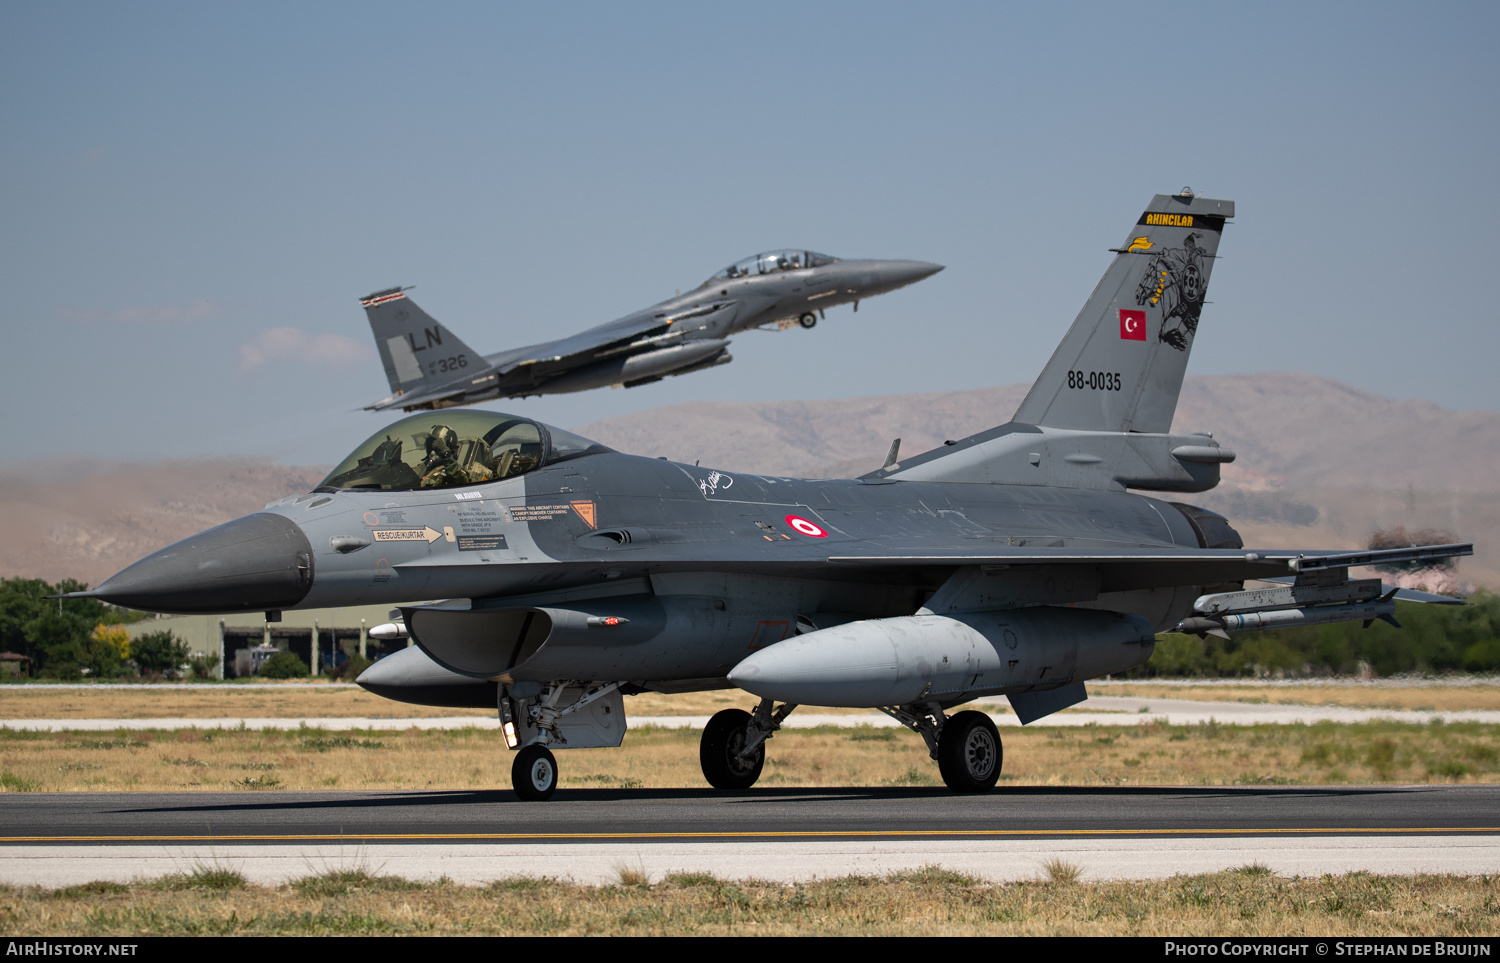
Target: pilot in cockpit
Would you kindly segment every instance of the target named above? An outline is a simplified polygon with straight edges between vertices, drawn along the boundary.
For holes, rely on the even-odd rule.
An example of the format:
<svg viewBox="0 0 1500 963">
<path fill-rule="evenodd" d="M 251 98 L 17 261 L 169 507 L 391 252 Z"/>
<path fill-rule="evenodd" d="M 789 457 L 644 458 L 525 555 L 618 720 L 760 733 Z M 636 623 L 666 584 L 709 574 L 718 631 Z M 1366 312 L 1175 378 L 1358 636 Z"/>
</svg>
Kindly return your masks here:
<svg viewBox="0 0 1500 963">
<path fill-rule="evenodd" d="M 480 438 L 461 441 L 451 427 L 444 425 L 433 425 L 426 437 L 426 457 L 418 464 L 422 488 L 439 488 L 480 483 L 493 479 L 493 473 L 487 465 L 488 447 Z"/>
</svg>

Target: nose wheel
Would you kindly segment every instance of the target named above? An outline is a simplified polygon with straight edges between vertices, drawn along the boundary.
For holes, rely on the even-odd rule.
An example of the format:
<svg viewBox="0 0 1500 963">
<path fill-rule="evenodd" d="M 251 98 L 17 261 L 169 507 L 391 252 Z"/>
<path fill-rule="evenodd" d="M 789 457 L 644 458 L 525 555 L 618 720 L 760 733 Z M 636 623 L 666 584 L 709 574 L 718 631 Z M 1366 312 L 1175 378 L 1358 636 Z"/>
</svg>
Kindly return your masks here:
<svg viewBox="0 0 1500 963">
<path fill-rule="evenodd" d="M 700 763 L 706 779 L 713 787 L 723 790 L 746 790 L 758 780 L 765 762 L 765 747 L 763 739 L 748 754 L 744 751 L 750 736 L 751 714 L 739 709 L 725 709 L 713 716 L 706 725 L 700 744 Z"/>
<path fill-rule="evenodd" d="M 521 799 L 529 801 L 545 801 L 553 795 L 557 786 L 558 772 L 555 756 L 543 746 L 534 744 L 521 749 L 517 754 L 512 765 L 512 786 Z"/>
</svg>

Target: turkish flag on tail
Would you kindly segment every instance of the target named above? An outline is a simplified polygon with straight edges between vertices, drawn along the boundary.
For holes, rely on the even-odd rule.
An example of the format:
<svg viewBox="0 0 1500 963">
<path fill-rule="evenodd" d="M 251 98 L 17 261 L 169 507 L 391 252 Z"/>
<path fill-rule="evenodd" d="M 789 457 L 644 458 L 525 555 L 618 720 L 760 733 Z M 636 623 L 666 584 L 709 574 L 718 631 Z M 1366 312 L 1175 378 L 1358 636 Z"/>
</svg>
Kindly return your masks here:
<svg viewBox="0 0 1500 963">
<path fill-rule="evenodd" d="M 1121 309 L 1119 313 L 1120 321 L 1120 339 L 1143 341 L 1147 340 L 1146 329 L 1146 313 L 1142 310 L 1129 310 Z"/>
</svg>

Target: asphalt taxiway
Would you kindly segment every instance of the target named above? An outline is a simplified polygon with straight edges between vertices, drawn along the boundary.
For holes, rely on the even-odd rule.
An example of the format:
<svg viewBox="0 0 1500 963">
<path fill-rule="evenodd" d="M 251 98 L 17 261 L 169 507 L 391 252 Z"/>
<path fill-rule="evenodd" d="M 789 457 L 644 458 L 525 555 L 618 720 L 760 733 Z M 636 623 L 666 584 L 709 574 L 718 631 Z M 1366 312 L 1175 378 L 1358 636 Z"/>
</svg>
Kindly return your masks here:
<svg viewBox="0 0 1500 963">
<path fill-rule="evenodd" d="M 1143 878 L 1262 864 L 1283 873 L 1372 872 L 1500 873 L 1500 786 L 1004 788 L 982 796 L 956 796 L 939 789 L 764 789 L 736 795 L 694 790 L 562 790 L 548 803 L 522 803 L 508 791 L 9 794 L 0 797 L 0 882 L 57 885 L 95 879 L 128 879 L 212 864 L 229 864 L 266 883 L 352 866 L 412 877 L 477 882 L 518 874 L 552 875 L 590 882 L 612 879 L 624 866 L 658 877 L 668 871 L 710 871 L 722 876 L 790 880 L 941 865 L 992 879 L 1035 877 L 1046 860 L 1064 858 L 1095 878 Z"/>
</svg>

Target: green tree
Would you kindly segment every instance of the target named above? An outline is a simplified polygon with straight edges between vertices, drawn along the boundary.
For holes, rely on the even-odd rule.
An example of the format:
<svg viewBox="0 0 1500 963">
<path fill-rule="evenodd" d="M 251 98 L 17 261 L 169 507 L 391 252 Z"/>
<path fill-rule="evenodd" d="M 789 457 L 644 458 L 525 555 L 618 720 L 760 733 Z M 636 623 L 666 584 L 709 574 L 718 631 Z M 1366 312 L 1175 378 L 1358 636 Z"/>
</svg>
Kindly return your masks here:
<svg viewBox="0 0 1500 963">
<path fill-rule="evenodd" d="M 191 654 L 188 644 L 174 635 L 169 629 L 140 635 L 131 645 L 132 656 L 143 673 L 147 672 L 174 677 L 180 673 L 181 666 L 189 661 Z"/>
<path fill-rule="evenodd" d="M 1149 663 L 1128 673 L 1133 676 L 1240 676 L 1268 671 L 1292 674 L 1351 673 L 1360 662 L 1368 663 L 1380 676 L 1406 672 L 1500 672 L 1500 595 L 1481 590 L 1461 606 L 1398 602 L 1396 616 L 1399 627 L 1377 620 L 1367 627 L 1358 622 L 1299 627 L 1267 632 L 1236 633 L 1226 640 L 1212 635 L 1202 640 L 1169 634 L 1161 636 Z"/>
<path fill-rule="evenodd" d="M 44 596 L 81 590 L 87 587 L 84 583 L 66 579 L 55 585 L 36 579 L 0 579 L 0 649 L 29 656 L 37 673 L 44 676 L 75 678 L 87 670 L 89 674 L 114 675 L 120 671 L 120 652 L 106 643 L 101 647 L 91 636 L 99 624 L 113 625 L 127 619 L 123 613 L 92 599 L 48 599 Z"/>
<path fill-rule="evenodd" d="M 280 651 L 267 659 L 261 668 L 259 674 L 264 677 L 276 679 L 295 678 L 304 678 L 310 675 L 310 669 L 307 663 L 294 653 L 287 651 Z"/>
</svg>

